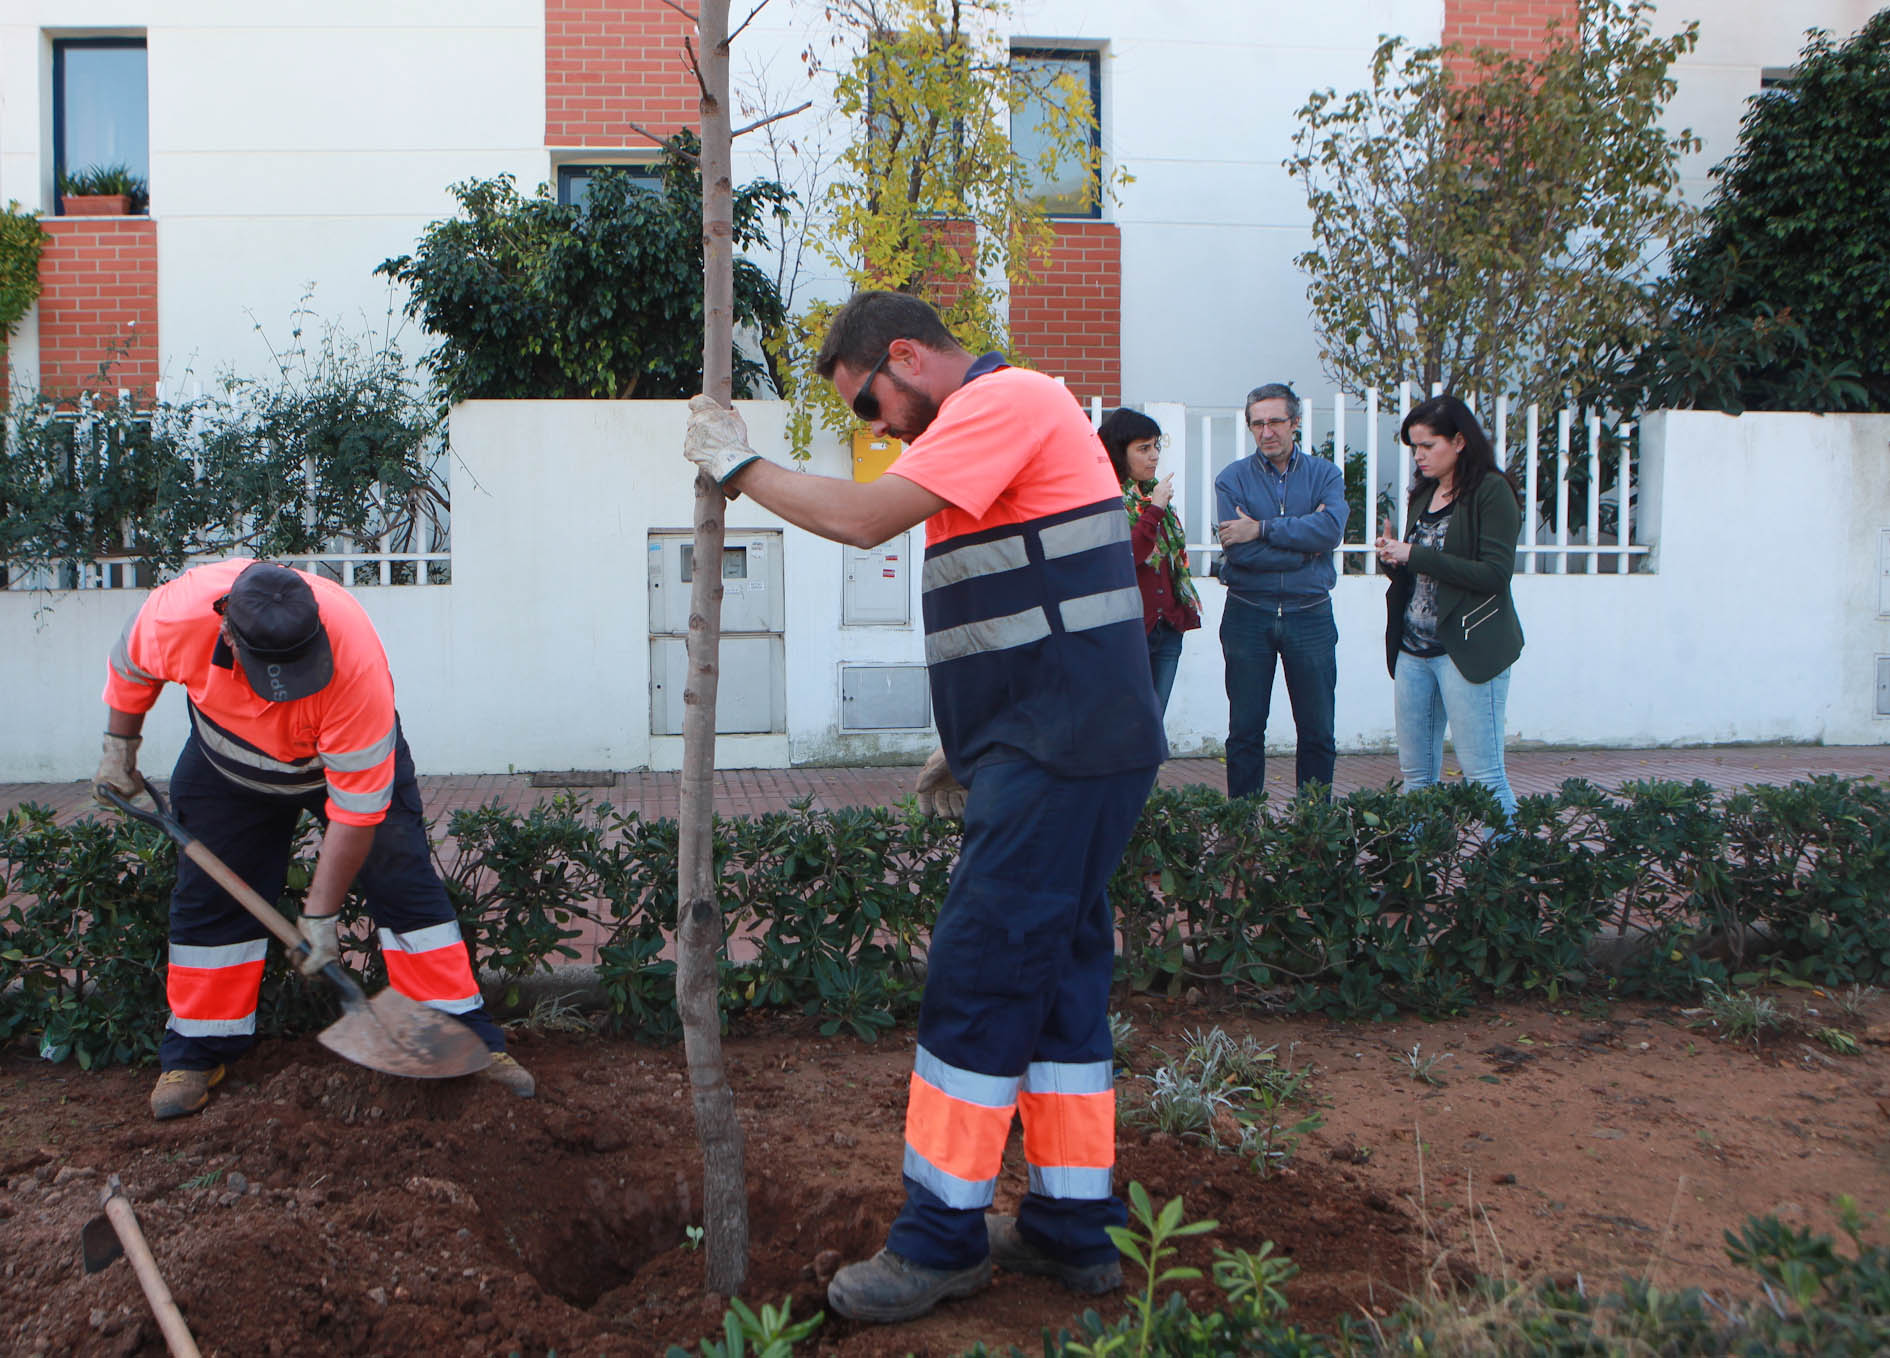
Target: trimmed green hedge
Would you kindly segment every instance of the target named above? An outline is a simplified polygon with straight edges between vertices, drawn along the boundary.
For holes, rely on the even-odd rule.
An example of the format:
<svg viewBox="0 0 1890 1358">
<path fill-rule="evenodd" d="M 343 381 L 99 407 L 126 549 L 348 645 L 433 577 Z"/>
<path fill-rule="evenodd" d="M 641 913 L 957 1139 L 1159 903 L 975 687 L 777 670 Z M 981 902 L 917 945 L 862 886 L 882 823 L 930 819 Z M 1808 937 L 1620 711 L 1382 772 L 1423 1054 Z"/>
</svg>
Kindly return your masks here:
<svg viewBox="0 0 1890 1358">
<path fill-rule="evenodd" d="M 1521 802 L 1512 832 L 1500 833 L 1495 801 L 1479 786 L 1363 790 L 1330 802 L 1296 801 L 1276 811 L 1198 787 L 1154 794 L 1111 886 L 1124 941 L 1116 966 L 1121 984 L 1168 993 L 1203 984 L 1270 1006 L 1348 1016 L 1459 1010 L 1481 998 L 1601 990 L 1614 995 L 1681 996 L 1760 967 L 1830 986 L 1890 977 L 1890 792 L 1876 782 L 1823 778 L 1718 797 L 1707 783 L 1636 782 L 1611 795 L 1581 780 Z M 725 1010 L 796 1010 L 869 1038 L 916 1012 L 926 936 L 958 849 L 955 824 L 889 808 L 799 809 L 716 824 L 716 865 L 736 957 L 721 964 Z M 440 846 L 442 870 L 493 1000 L 516 1006 L 521 979 L 579 955 L 575 943 L 591 932 L 612 1027 L 651 1040 L 677 1036 L 672 964 L 659 957 L 675 925 L 677 825 L 566 796 L 522 812 L 493 805 L 454 813 Z M 175 855 L 156 832 L 103 819 L 62 826 L 31 806 L 0 818 L 0 1039 L 36 1038 L 47 1055 L 92 1064 L 149 1059 L 160 1036 L 164 920 Z M 271 955 L 258 1024 L 263 1033 L 308 1032 L 333 1016 L 329 999 Z M 283 903 L 292 913 L 307 882 L 315 836 L 306 826 Z M 385 983 L 377 951 L 366 952 L 369 985 Z"/>
</svg>

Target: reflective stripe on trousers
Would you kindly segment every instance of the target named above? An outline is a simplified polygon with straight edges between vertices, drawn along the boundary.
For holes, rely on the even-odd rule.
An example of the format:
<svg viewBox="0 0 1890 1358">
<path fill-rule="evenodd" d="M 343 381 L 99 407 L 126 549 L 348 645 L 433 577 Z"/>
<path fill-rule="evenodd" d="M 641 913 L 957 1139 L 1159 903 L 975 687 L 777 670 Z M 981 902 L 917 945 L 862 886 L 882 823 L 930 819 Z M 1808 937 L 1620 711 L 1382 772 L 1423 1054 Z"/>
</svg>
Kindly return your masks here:
<svg viewBox="0 0 1890 1358">
<path fill-rule="evenodd" d="M 384 927 L 378 931 L 390 985 L 400 993 L 424 1005 L 451 1013 L 463 1013 L 480 1007 L 483 1001 L 472 972 L 469 954 L 456 921 L 402 933 Z"/>
<path fill-rule="evenodd" d="M 911 1083 L 907 1118 L 904 1172 L 954 1209 L 983 1208 L 991 1204 L 1014 1111 L 1021 1116 L 1031 1192 L 1048 1197 L 1097 1200 L 1109 1198 L 1114 1157 L 1115 1102 L 1112 1063 L 1032 1063 L 1022 1080 L 982 1075 L 949 1066 L 920 1046 Z"/>
<path fill-rule="evenodd" d="M 171 943 L 167 954 L 166 991 L 171 1013 L 167 1027 L 185 1037 L 200 1037 L 247 1035 L 255 1032 L 257 1001 L 267 953 L 267 939 L 257 939 L 224 945 L 210 946 Z"/>
</svg>

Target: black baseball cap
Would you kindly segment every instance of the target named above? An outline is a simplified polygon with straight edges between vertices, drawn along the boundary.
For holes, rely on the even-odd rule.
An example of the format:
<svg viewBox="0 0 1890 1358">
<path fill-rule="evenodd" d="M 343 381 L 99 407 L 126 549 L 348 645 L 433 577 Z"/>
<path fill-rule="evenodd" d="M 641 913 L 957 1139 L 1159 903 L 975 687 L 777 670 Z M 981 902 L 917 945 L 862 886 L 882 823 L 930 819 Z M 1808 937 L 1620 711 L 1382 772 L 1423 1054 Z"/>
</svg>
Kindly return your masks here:
<svg viewBox="0 0 1890 1358">
<path fill-rule="evenodd" d="M 323 689 L 334 676 L 332 649 L 312 589 L 301 573 L 276 563 L 255 562 L 240 573 L 229 593 L 216 601 L 216 609 L 228 622 L 235 650 L 254 691 L 268 701 L 289 701 L 307 697 Z"/>
</svg>

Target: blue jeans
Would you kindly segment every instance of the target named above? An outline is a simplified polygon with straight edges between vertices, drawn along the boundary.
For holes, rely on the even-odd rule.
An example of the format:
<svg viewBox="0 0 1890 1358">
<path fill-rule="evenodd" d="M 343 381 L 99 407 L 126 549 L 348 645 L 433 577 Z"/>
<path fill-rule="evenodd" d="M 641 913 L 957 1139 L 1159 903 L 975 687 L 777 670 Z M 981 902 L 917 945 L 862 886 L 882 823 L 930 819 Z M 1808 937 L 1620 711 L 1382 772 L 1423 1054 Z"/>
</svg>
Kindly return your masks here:
<svg viewBox="0 0 1890 1358">
<path fill-rule="evenodd" d="M 1434 785 L 1440 780 L 1446 725 L 1465 777 L 1492 790 L 1508 819 L 1514 816 L 1517 800 L 1506 778 L 1504 744 L 1506 698 L 1511 672 L 1508 668 L 1484 684 L 1469 683 L 1447 655 L 1423 659 L 1401 651 L 1396 662 L 1395 713 L 1400 771 L 1406 790 Z"/>
<path fill-rule="evenodd" d="M 1230 719 L 1226 750 L 1229 798 L 1263 795 L 1265 782 L 1265 742 L 1276 664 L 1283 668 L 1297 733 L 1296 782 L 1301 791 L 1315 784 L 1330 789 L 1335 765 L 1336 624 L 1329 599 L 1308 608 L 1281 611 L 1247 604 L 1229 593 L 1220 628 Z"/>
<path fill-rule="evenodd" d="M 1165 621 L 1159 620 L 1147 635 L 1152 677 L 1160 708 L 1165 712 L 1172 690 L 1182 649 L 1183 634 Z"/>
</svg>

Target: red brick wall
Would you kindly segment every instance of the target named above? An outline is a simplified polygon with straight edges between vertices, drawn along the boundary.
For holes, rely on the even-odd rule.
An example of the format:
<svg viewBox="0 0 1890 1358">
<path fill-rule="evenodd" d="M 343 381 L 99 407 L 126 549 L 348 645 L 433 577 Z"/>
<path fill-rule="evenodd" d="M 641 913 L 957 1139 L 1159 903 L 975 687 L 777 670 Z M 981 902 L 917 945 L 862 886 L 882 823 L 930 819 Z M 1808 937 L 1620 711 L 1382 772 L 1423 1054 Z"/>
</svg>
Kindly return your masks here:
<svg viewBox="0 0 1890 1358">
<path fill-rule="evenodd" d="M 1564 33 L 1572 33 L 1578 21 L 1578 0 L 1446 0 L 1443 42 L 1492 47 L 1529 55 L 1540 49 L 1547 24 L 1555 19 Z"/>
<path fill-rule="evenodd" d="M 699 123 L 699 90 L 687 64 L 682 39 L 694 36 L 694 24 L 659 0 L 546 0 L 546 146 L 645 149 L 653 144 L 631 127 L 632 122 L 662 136 Z"/>
<path fill-rule="evenodd" d="M 945 245 L 957 254 L 967 272 L 975 266 L 976 230 L 972 222 L 961 219 L 930 219 L 919 225 L 929 245 Z M 921 289 L 924 298 L 937 310 L 944 312 L 957 303 L 963 288 L 962 279 L 948 282 L 930 282 Z"/>
<path fill-rule="evenodd" d="M 122 388 L 150 392 L 158 378 L 158 340 L 156 224 L 146 217 L 54 218 L 42 222 L 52 238 L 41 257 L 40 274 L 42 290 L 38 305 L 40 390 L 59 396 L 95 386 L 98 368 L 108 354 L 120 348 L 108 381 L 110 390 Z"/>
<path fill-rule="evenodd" d="M 1041 371 L 1064 378 L 1069 388 L 1086 406 L 1092 397 L 1100 397 L 1106 408 L 1121 404 L 1121 269 L 1119 229 L 1111 222 L 1070 220 L 1053 222 L 1056 239 L 1050 257 L 1041 268 L 1036 283 L 1011 291 L 1010 328 L 1016 350 Z"/>
</svg>

